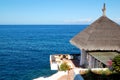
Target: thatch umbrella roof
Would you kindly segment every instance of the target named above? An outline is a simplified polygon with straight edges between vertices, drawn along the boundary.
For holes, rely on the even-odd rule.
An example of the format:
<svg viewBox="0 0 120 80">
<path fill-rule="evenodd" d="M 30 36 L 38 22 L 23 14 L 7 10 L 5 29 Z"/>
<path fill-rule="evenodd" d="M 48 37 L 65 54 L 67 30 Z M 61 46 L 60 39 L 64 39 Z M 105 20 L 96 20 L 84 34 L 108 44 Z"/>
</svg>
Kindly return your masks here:
<svg viewBox="0 0 120 80">
<path fill-rule="evenodd" d="M 72 44 L 81 49 L 90 50 L 115 50 L 120 51 L 120 25 L 119 25 L 111 20 L 107 17 L 105 16 L 105 12 L 104 15 L 99 18 L 99 19 L 94 22 L 84 30 L 83 31 L 79 33 L 74 37 L 70 40 L 71 44 Z"/>
</svg>

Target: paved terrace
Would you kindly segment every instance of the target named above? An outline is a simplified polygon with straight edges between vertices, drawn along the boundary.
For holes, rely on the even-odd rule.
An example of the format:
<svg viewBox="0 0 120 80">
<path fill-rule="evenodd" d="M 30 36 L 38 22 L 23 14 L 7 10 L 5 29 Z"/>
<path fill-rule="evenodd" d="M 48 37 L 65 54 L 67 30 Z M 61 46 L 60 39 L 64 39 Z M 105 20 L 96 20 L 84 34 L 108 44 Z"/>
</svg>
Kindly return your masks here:
<svg viewBox="0 0 120 80">
<path fill-rule="evenodd" d="M 79 64 L 80 60 L 79 62 L 80 58 L 80 54 L 71 54 L 73 55 L 64 54 L 66 55 L 62 54 L 57 54 L 59 55 L 54 55 L 54 57 L 53 61 L 59 64 L 61 64 L 63 62 L 67 62 L 68 64 L 69 66 L 70 64 L 71 69 L 72 70 L 70 70 L 68 75 L 65 75 L 59 78 L 58 80 L 74 80 L 74 69 L 76 68 L 80 68 Z"/>
</svg>

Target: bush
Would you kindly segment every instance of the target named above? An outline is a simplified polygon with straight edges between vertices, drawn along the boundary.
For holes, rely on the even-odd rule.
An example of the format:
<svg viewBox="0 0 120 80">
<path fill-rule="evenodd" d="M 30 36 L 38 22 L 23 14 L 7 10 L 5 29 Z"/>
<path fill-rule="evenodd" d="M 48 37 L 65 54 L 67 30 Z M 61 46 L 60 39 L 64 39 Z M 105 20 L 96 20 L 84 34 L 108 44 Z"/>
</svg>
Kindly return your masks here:
<svg viewBox="0 0 120 80">
<path fill-rule="evenodd" d="M 85 79 L 83 80 L 120 80 L 120 74 L 118 73 L 112 73 L 109 75 L 103 74 L 105 73 L 101 74 L 97 74 L 91 71 L 89 71 L 85 74 L 80 75 Z"/>
<path fill-rule="evenodd" d="M 90 69 L 87 74 L 85 76 L 86 79 L 84 80 L 95 80 L 96 74 L 94 74 Z"/>
<path fill-rule="evenodd" d="M 120 55 L 117 55 L 112 61 L 112 65 L 113 71 L 115 71 L 119 73 L 120 73 Z"/>
<path fill-rule="evenodd" d="M 60 69 L 61 71 L 65 71 L 70 70 L 70 66 L 65 62 L 60 65 Z"/>
</svg>

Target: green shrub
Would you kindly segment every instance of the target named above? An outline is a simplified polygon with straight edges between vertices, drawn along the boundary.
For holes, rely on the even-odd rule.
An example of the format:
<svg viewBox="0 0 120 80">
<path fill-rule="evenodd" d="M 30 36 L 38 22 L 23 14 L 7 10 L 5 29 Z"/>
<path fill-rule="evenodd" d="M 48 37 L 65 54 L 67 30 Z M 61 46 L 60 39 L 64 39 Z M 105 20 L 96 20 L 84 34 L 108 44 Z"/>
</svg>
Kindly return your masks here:
<svg viewBox="0 0 120 80">
<path fill-rule="evenodd" d="M 60 69 L 61 71 L 65 71 L 70 70 L 70 66 L 65 62 L 60 65 Z"/>
<path fill-rule="evenodd" d="M 82 74 L 82 76 L 84 79 L 85 80 L 96 80 L 97 74 L 93 73 L 91 70 L 87 70 L 89 71 L 85 73 L 87 74 Z"/>
<path fill-rule="evenodd" d="M 119 73 L 120 73 L 120 55 L 117 55 L 112 61 L 112 65 L 113 71 L 115 71 Z"/>
<path fill-rule="evenodd" d="M 105 71 L 102 71 L 101 69 L 101 73 L 97 72 L 97 73 L 90 70 L 87 70 L 89 71 L 84 74 L 81 74 L 81 75 L 84 79 L 85 80 L 120 80 L 120 73 L 112 73 L 109 69 Z"/>
</svg>

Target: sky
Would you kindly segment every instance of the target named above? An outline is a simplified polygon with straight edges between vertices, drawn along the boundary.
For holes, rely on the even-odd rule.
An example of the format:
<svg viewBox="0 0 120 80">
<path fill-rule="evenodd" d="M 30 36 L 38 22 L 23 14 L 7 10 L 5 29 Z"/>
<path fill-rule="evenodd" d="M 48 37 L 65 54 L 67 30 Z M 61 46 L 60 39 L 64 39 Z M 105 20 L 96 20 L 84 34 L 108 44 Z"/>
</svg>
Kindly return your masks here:
<svg viewBox="0 0 120 80">
<path fill-rule="evenodd" d="M 106 3 L 106 13 L 107 17 L 108 17 L 114 21 L 115 21 L 118 23 L 120 23 L 120 0 L 0 0 L 0 25 L 18 24 L 53 24 L 89 24 L 96 20 L 97 19 L 101 16 L 102 16 L 102 12 L 103 4 Z"/>
</svg>

